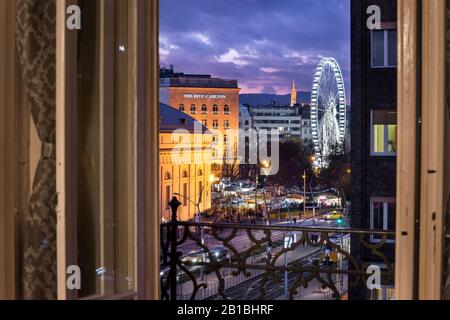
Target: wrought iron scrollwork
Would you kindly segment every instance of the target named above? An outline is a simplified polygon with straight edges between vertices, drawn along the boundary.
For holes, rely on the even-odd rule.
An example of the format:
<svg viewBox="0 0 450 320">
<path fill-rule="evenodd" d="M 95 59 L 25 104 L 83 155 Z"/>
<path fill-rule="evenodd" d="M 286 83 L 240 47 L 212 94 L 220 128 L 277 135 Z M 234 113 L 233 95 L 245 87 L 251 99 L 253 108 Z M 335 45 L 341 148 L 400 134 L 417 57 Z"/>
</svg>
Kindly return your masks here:
<svg viewBox="0 0 450 320">
<path fill-rule="evenodd" d="M 393 258 L 389 253 L 392 249 L 388 240 L 395 236 L 395 232 L 365 230 L 314 228 L 287 226 L 272 226 L 202 223 L 171 221 L 173 222 L 161 226 L 161 260 L 162 268 L 168 268 L 171 264 L 169 257 L 175 257 L 171 252 L 171 236 L 167 234 L 171 232 L 176 233 L 176 272 L 182 275 L 179 278 L 181 285 L 168 279 L 162 281 L 162 298 L 190 300 L 205 299 L 222 299 L 226 300 L 237 299 L 233 291 L 236 287 L 245 291 L 239 299 L 248 298 L 251 294 L 254 299 L 263 300 L 280 297 L 276 290 L 269 297 L 268 288 L 280 288 L 284 278 L 289 274 L 287 293 L 287 299 L 294 299 L 310 286 L 316 285 L 329 295 L 329 299 L 341 299 L 347 288 L 364 285 L 368 277 L 367 268 L 371 263 L 377 262 L 385 268 L 382 270 L 384 282 L 393 282 L 394 272 Z M 184 249 L 184 255 L 188 254 L 194 248 L 200 251 L 203 258 L 192 268 L 180 258 Z M 228 252 L 227 259 L 220 259 L 213 253 L 211 244 L 219 245 Z M 358 257 L 345 245 L 332 240 L 339 236 L 341 240 L 352 238 L 351 245 L 358 247 Z M 299 237 L 288 246 L 284 246 L 279 236 L 296 233 Z M 310 253 L 288 262 L 286 257 L 300 251 Z M 208 271 L 208 281 L 202 281 L 198 275 L 199 269 Z M 206 244 L 201 235 L 207 230 L 209 244 Z M 330 262 L 330 252 L 340 259 Z M 177 286 L 190 289 L 186 292 L 177 291 Z M 227 277 L 223 274 L 226 268 L 229 272 Z M 254 280 L 253 286 L 248 283 L 250 279 Z M 346 281 L 345 289 L 341 284 Z M 377 242 L 373 241 L 373 237 L 377 237 Z M 206 294 L 202 293 L 212 289 Z M 240 280 L 234 282 L 234 278 Z"/>
</svg>

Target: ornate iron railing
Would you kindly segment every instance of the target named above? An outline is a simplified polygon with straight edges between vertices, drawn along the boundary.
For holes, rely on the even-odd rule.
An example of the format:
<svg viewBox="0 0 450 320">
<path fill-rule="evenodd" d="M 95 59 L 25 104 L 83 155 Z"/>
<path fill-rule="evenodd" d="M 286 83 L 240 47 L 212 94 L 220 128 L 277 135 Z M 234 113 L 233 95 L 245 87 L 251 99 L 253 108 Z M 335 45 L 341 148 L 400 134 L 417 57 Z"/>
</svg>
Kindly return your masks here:
<svg viewBox="0 0 450 320">
<path fill-rule="evenodd" d="M 382 283 L 372 283 L 376 285 L 384 284 L 392 285 L 394 280 L 393 247 L 390 242 L 396 237 L 394 232 L 337 228 L 298 227 L 290 225 L 272 225 L 274 226 L 183 222 L 177 221 L 175 213 L 171 222 L 161 225 L 161 275 L 162 299 L 181 300 L 219 299 L 232 300 L 311 299 L 341 299 L 350 296 L 369 300 L 371 292 L 366 282 L 372 279 L 372 272 L 378 268 L 382 274 L 373 276 L 373 282 L 380 278 Z M 377 265 L 376 269 L 368 267 Z"/>
</svg>

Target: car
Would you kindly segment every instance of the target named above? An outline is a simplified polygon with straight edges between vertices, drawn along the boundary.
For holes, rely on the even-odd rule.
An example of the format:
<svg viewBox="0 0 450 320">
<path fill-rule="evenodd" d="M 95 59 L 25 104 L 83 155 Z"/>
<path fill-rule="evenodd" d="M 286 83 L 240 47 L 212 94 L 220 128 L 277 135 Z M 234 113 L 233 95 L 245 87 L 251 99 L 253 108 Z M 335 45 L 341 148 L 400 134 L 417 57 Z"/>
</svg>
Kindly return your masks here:
<svg viewBox="0 0 450 320">
<path fill-rule="evenodd" d="M 225 259 L 228 255 L 229 250 L 222 246 L 216 246 L 211 249 L 211 253 L 215 259 L 219 261 Z"/>
<path fill-rule="evenodd" d="M 183 264 L 190 266 L 195 265 L 196 265 L 201 262 L 202 262 L 204 253 L 205 253 L 203 249 L 199 250 L 194 250 L 192 251 L 187 255 L 181 259 Z"/>
<path fill-rule="evenodd" d="M 325 217 L 326 220 L 340 220 L 344 218 L 344 216 L 341 212 L 337 211 L 333 211 L 333 212 L 326 214 Z"/>
</svg>

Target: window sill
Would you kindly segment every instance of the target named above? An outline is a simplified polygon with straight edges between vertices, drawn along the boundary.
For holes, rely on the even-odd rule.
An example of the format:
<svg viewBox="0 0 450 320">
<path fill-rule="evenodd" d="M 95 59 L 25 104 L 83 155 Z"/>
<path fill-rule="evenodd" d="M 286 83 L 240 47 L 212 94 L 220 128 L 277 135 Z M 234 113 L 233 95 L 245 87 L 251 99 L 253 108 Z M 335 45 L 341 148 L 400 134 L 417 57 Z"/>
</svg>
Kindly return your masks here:
<svg viewBox="0 0 450 320">
<path fill-rule="evenodd" d="M 396 66 L 373 66 L 372 64 L 371 68 L 374 69 L 395 69 L 398 67 Z"/>
<path fill-rule="evenodd" d="M 397 157 L 397 153 L 371 153 L 371 157 Z"/>
</svg>

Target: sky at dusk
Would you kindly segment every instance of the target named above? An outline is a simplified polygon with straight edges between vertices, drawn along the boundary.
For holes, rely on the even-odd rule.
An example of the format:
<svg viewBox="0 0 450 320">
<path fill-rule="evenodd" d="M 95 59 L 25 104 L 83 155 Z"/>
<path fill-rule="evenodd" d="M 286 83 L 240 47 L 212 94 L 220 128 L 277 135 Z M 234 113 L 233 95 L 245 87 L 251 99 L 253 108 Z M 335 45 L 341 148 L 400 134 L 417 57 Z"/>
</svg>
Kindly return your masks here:
<svg viewBox="0 0 450 320">
<path fill-rule="evenodd" d="M 269 93 L 288 94 L 295 78 L 298 90 L 310 91 L 316 66 L 322 57 L 332 56 L 340 63 L 348 95 L 350 87 L 350 0 L 160 0 L 160 54 L 161 66 L 174 65 L 175 71 L 189 73 L 210 74 L 215 77 L 238 80 L 243 93 Z"/>
</svg>

